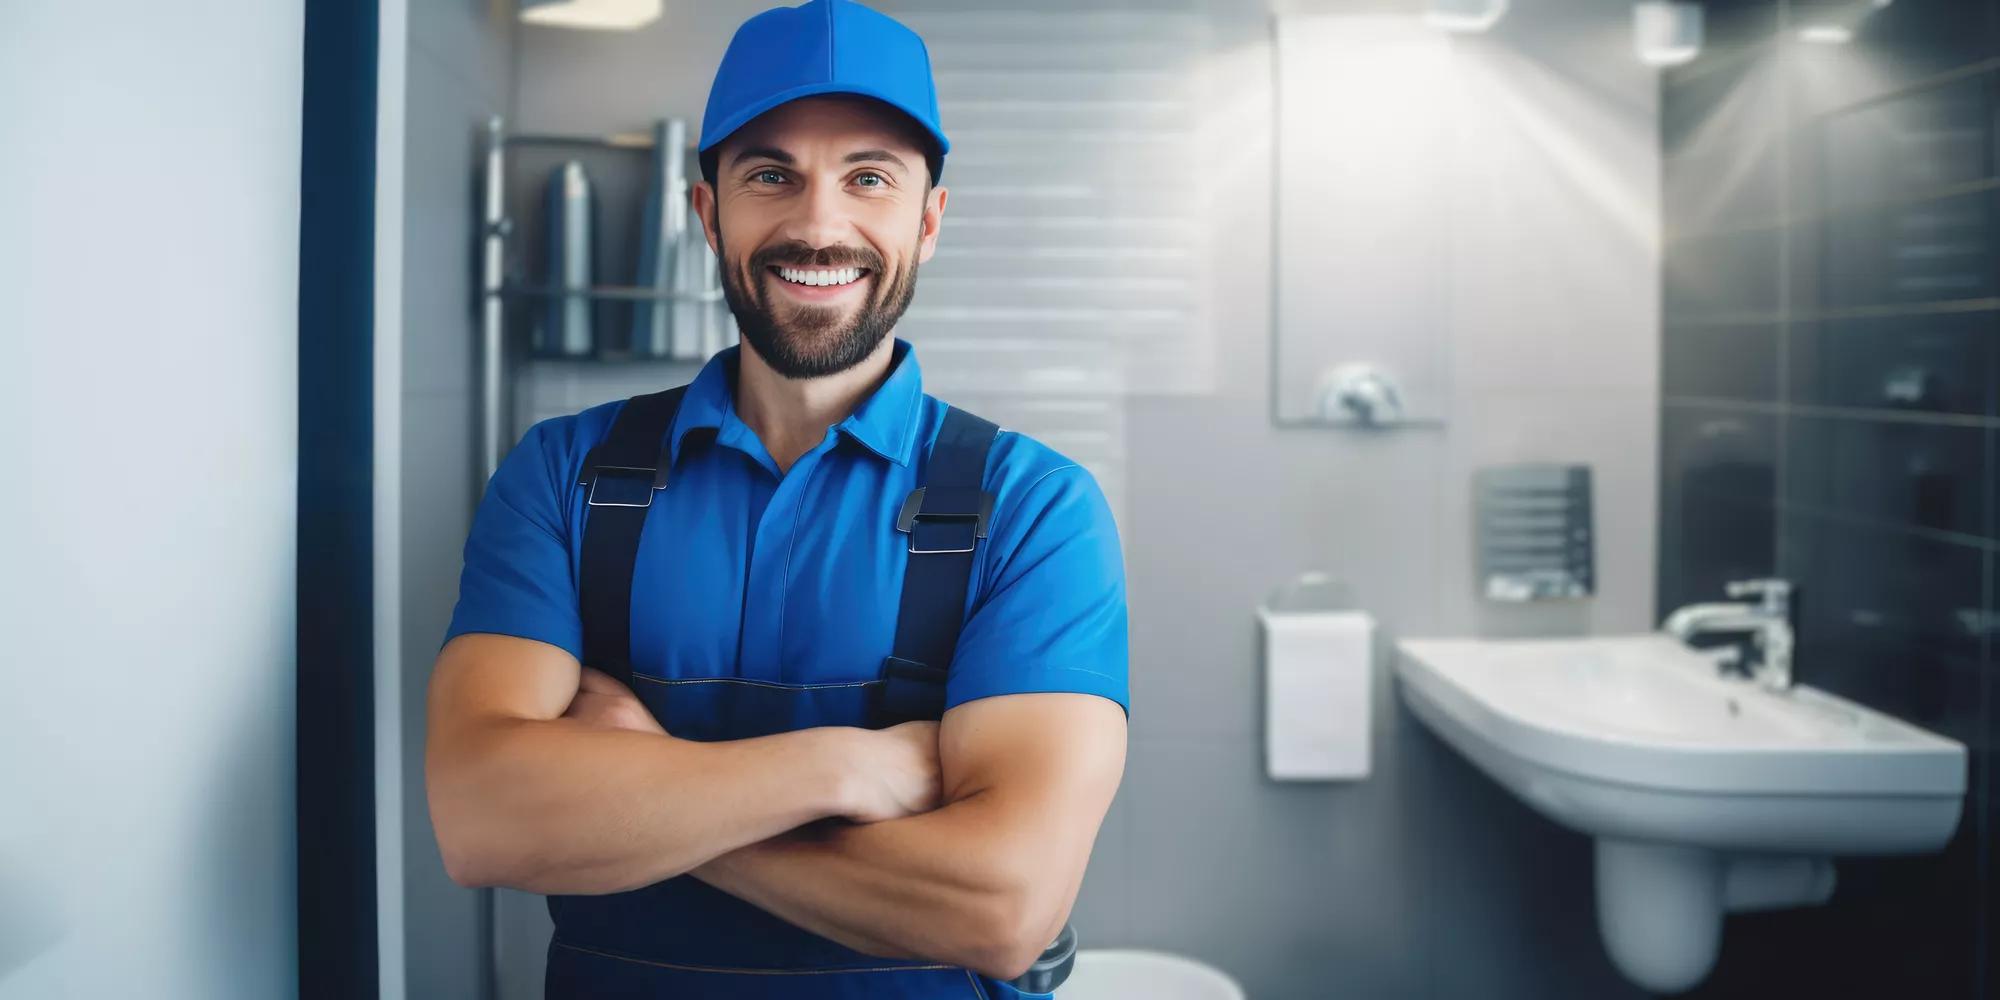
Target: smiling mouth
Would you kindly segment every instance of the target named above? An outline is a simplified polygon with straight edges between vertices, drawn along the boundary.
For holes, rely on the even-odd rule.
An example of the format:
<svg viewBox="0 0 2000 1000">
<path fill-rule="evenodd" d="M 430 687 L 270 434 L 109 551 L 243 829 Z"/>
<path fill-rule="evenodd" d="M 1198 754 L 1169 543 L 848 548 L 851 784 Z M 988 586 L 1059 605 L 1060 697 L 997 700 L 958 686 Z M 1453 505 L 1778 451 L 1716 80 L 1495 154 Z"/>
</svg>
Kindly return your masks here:
<svg viewBox="0 0 2000 1000">
<path fill-rule="evenodd" d="M 788 283 L 805 287 L 838 287 L 853 284 L 872 274 L 870 269 L 858 267 L 830 268 L 802 268 L 772 265 L 767 267 L 768 271 Z"/>
</svg>

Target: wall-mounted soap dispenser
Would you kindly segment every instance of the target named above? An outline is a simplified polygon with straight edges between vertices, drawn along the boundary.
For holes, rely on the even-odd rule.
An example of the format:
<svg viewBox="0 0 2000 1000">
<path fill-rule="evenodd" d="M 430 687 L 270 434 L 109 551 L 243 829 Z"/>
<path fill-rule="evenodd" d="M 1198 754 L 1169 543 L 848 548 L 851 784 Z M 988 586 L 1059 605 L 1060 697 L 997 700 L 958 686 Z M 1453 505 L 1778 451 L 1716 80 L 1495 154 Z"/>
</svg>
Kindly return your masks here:
<svg viewBox="0 0 2000 1000">
<path fill-rule="evenodd" d="M 1304 573 L 1271 595 L 1257 611 L 1262 634 L 1265 705 L 1264 717 L 1267 772 L 1275 780 L 1357 780 L 1370 773 L 1371 722 L 1375 624 L 1370 614 L 1352 607 L 1345 586 L 1317 571 Z"/>
</svg>

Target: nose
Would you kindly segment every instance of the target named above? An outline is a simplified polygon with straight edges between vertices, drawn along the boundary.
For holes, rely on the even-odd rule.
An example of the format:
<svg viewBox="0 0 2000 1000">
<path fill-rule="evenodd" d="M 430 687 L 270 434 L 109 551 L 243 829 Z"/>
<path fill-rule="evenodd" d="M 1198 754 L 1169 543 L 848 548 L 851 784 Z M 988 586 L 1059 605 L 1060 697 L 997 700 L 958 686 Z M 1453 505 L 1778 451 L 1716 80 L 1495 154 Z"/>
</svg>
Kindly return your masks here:
<svg viewBox="0 0 2000 1000">
<path fill-rule="evenodd" d="M 822 249 L 843 246 L 852 231 L 842 203 L 842 194 L 836 185 L 814 182 L 808 184 L 807 189 L 797 203 L 796 211 L 788 221 L 787 236 L 813 248 Z"/>
</svg>

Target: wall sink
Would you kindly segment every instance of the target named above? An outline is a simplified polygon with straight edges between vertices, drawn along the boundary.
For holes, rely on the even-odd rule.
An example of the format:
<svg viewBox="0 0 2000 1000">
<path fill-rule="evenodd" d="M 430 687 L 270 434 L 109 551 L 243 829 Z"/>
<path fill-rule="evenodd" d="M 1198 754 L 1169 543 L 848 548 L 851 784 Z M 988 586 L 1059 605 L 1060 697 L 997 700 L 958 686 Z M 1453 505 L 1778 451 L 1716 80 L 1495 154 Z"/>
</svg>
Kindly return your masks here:
<svg viewBox="0 0 2000 1000">
<path fill-rule="evenodd" d="M 1940 850 L 1959 823 L 1967 777 L 1965 746 L 1807 685 L 1776 692 L 1740 678 L 1719 676 L 1713 659 L 1662 633 L 1546 640 L 1407 639 L 1398 642 L 1397 684 L 1412 712 L 1472 763 L 1549 819 L 1594 837 L 1599 930 L 1616 966 L 1637 984 L 1663 994 L 1689 989 L 1707 975 L 1718 953 L 1723 913 L 1822 903 L 1834 889 L 1831 856 L 1916 853 Z"/>
</svg>

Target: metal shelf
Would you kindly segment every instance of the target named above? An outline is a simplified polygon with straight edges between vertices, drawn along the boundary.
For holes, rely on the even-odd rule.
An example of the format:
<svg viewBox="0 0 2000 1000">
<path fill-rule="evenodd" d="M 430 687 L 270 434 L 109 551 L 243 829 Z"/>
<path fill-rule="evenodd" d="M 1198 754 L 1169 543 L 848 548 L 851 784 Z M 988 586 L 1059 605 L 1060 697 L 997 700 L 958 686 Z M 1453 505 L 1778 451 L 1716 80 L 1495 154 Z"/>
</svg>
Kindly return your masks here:
<svg viewBox="0 0 2000 1000">
<path fill-rule="evenodd" d="M 483 210 L 477 234 L 480 242 L 480 318 L 479 490 L 497 469 L 510 440 L 510 421 L 506 418 L 509 360 L 522 355 L 511 348 L 506 326 L 522 303 L 582 297 L 593 302 L 630 303 L 636 311 L 652 303 L 681 303 L 709 306 L 725 301 L 722 290 L 678 291 L 641 285 L 597 284 L 577 289 L 524 279 L 508 259 L 516 228 L 508 214 L 508 151 L 543 148 L 633 152 L 653 156 L 662 142 L 680 142 L 672 136 L 688 133 L 677 124 L 675 128 L 599 135 L 571 135 L 548 133 L 508 133 L 501 115 L 487 119 L 484 131 L 484 177 Z M 561 363 L 695 363 L 686 359 L 614 349 L 574 355 L 528 353 L 525 360 Z M 693 154 L 698 143 L 687 140 L 684 153 Z"/>
<path fill-rule="evenodd" d="M 656 146 L 651 134 L 637 132 L 626 132 L 599 136 L 525 133 L 504 136 L 502 140 L 508 146 L 542 146 L 620 149 L 644 152 L 649 152 Z"/>
</svg>

